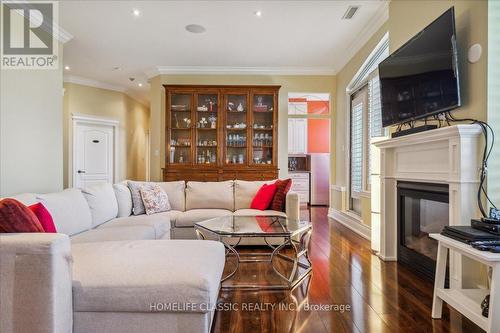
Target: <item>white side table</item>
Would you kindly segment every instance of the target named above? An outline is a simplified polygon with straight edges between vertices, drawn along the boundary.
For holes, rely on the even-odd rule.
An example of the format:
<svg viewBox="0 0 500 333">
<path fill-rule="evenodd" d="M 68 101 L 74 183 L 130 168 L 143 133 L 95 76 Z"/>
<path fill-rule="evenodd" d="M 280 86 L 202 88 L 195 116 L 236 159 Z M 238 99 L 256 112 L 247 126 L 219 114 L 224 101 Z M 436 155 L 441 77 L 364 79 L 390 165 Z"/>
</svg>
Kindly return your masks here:
<svg viewBox="0 0 500 333">
<path fill-rule="evenodd" d="M 438 234 L 431 234 L 430 237 L 437 240 L 439 243 L 438 247 L 437 262 L 433 297 L 432 318 L 441 318 L 442 314 L 443 300 L 456 310 L 476 324 L 488 333 L 500 333 L 500 255 L 486 251 L 479 251 L 466 244 L 445 236 Z M 445 276 L 447 260 L 447 255 L 450 249 L 493 268 L 490 290 L 484 289 L 445 289 Z M 482 310 L 480 305 L 484 297 L 490 293 L 489 315 L 488 318 L 482 316 Z"/>
</svg>

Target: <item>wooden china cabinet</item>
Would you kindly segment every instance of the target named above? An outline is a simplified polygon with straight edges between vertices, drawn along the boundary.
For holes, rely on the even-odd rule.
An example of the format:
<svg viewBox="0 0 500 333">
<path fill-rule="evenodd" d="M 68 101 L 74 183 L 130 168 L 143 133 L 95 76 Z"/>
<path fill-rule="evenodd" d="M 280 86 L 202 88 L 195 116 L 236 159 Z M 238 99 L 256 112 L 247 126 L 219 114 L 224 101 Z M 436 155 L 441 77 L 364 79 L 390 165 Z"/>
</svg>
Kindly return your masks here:
<svg viewBox="0 0 500 333">
<path fill-rule="evenodd" d="M 222 86 L 200 85 L 164 85 L 166 92 L 166 138 L 165 167 L 163 171 L 164 181 L 183 180 L 206 181 L 219 181 L 236 179 L 251 180 L 261 180 L 276 179 L 278 175 L 277 161 L 278 133 L 278 93 L 281 86 Z"/>
</svg>

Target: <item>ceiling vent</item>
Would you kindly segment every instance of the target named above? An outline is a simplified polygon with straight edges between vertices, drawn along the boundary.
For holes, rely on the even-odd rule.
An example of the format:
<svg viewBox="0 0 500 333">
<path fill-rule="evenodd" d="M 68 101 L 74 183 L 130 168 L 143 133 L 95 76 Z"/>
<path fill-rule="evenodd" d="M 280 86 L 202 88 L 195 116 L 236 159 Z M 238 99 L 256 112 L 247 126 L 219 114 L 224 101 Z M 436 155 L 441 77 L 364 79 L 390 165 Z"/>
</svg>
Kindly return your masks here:
<svg viewBox="0 0 500 333">
<path fill-rule="evenodd" d="M 343 19 L 352 19 L 356 12 L 358 11 L 359 7 L 360 6 L 349 6 L 347 10 L 344 14 L 342 18 Z"/>
</svg>

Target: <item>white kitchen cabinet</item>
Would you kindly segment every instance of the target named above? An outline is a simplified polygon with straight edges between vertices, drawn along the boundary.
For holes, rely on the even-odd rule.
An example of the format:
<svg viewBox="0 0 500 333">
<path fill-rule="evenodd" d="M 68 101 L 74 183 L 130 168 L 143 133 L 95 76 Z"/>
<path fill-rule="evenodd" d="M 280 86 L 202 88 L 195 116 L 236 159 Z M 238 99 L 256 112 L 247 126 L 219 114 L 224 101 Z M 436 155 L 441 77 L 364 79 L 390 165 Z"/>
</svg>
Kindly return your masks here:
<svg viewBox="0 0 500 333">
<path fill-rule="evenodd" d="M 288 121 L 288 154 L 303 154 L 307 153 L 307 119 L 299 118 L 289 118 Z"/>
<path fill-rule="evenodd" d="M 299 194 L 301 204 L 310 204 L 310 174 L 307 172 L 289 172 L 289 176 L 292 180 L 292 185 L 291 190 Z"/>
</svg>

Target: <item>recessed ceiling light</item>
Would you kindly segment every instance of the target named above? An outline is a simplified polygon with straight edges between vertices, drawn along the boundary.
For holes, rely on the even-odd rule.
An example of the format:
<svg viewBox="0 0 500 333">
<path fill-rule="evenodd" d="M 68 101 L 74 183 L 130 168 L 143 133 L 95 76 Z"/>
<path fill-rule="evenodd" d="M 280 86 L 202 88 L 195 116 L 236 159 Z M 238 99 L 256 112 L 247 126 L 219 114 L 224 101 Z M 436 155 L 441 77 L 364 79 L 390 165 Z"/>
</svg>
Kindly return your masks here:
<svg viewBox="0 0 500 333">
<path fill-rule="evenodd" d="M 255 16 L 260 17 L 262 16 L 262 12 L 259 10 L 260 11 L 255 11 L 254 15 L 255 13 Z"/>
<path fill-rule="evenodd" d="M 202 33 L 206 31 L 206 30 L 203 26 L 196 24 L 188 24 L 190 25 L 186 25 L 185 28 L 188 32 L 195 33 Z"/>
<path fill-rule="evenodd" d="M 112 70 L 118 71 L 122 69 L 120 68 L 122 67 L 116 66 L 112 68 L 114 69 Z"/>
<path fill-rule="evenodd" d="M 144 85 L 141 83 L 139 83 L 138 86 L 141 87 Z"/>
<path fill-rule="evenodd" d="M 133 9 L 132 14 L 137 17 L 140 16 L 141 13 L 140 10 L 136 9 Z"/>
<path fill-rule="evenodd" d="M 67 65 L 63 68 L 66 70 L 70 70 L 70 66 Z"/>
</svg>

